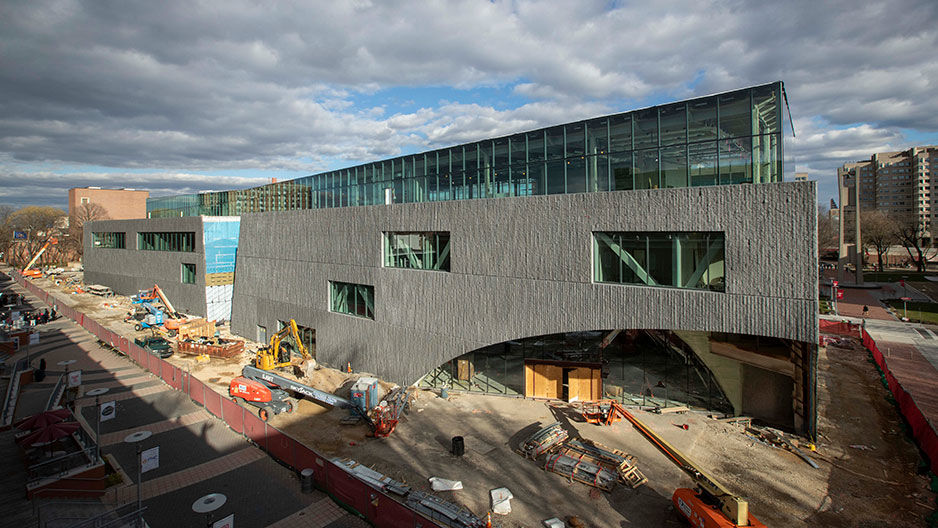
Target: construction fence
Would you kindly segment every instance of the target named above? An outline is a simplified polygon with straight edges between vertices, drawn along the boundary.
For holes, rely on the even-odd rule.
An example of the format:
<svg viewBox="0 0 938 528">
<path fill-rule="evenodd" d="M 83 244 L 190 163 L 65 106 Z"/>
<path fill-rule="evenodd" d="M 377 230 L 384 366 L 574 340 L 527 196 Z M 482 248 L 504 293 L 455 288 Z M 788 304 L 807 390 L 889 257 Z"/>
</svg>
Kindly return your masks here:
<svg viewBox="0 0 938 528">
<path fill-rule="evenodd" d="M 902 415 L 910 425 L 912 435 L 919 447 L 927 456 L 933 473 L 938 474 L 938 434 L 913 398 L 897 379 L 891 371 L 884 355 L 878 348 L 874 339 L 862 328 L 862 342 L 864 346 L 872 355 L 875 362 L 882 372 L 889 390 L 895 399 Z"/>
<path fill-rule="evenodd" d="M 437 524 L 392 498 L 384 492 L 357 478 L 315 451 L 263 421 L 258 417 L 181 369 L 149 353 L 126 338 L 102 326 L 91 318 L 67 305 L 14 272 L 11 277 L 19 284 L 48 305 L 53 306 L 58 313 L 76 322 L 103 342 L 118 350 L 177 390 L 185 393 L 196 403 L 275 458 L 298 472 L 308 468 L 312 469 L 315 482 L 319 488 L 378 528 L 442 528 L 447 525 Z"/>
</svg>

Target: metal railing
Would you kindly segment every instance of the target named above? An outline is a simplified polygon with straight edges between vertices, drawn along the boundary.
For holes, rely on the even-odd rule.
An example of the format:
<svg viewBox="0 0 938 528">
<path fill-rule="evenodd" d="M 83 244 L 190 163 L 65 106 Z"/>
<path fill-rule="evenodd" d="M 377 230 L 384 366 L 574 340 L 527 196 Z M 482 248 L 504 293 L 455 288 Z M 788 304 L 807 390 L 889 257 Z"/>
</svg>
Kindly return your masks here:
<svg viewBox="0 0 938 528">
<path fill-rule="evenodd" d="M 12 421 L 19 391 L 20 373 L 26 370 L 29 365 L 25 358 L 17 361 L 14 365 L 7 388 L 2 411 L 0 415 L 0 426 L 8 426 Z"/>
<path fill-rule="evenodd" d="M 43 479 L 61 477 L 77 469 L 83 469 L 92 467 L 99 463 L 96 457 L 96 446 L 90 446 L 79 451 L 67 454 L 31 465 L 26 470 L 27 487 L 34 484 Z"/>
<path fill-rule="evenodd" d="M 129 503 L 109 511 L 104 512 L 91 518 L 83 519 L 75 519 L 61 518 L 41 524 L 42 528 L 115 528 L 129 526 L 137 526 L 144 512 L 148 508 L 142 507 L 138 509 L 136 503 Z M 67 522 L 69 521 L 79 521 L 77 522 Z"/>
<path fill-rule="evenodd" d="M 45 410 L 48 411 L 59 405 L 60 401 L 65 390 L 66 378 L 67 374 L 61 374 L 46 404 Z"/>
</svg>

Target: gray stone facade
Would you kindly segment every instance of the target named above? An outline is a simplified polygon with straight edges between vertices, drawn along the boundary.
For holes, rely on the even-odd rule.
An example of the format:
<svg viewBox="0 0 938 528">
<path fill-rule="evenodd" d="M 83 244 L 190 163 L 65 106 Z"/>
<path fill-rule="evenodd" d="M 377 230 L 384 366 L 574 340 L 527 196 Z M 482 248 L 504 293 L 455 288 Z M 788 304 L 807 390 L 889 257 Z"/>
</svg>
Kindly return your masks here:
<svg viewBox="0 0 938 528">
<path fill-rule="evenodd" d="M 811 351 L 818 340 L 817 282 L 818 276 L 816 193 L 815 182 L 663 189 L 389 205 L 250 214 L 242 216 L 232 315 L 233 332 L 256 339 L 259 324 L 273 333 L 279 320 L 296 319 L 299 324 L 316 329 L 316 359 L 326 364 L 371 372 L 391 381 L 409 385 L 437 366 L 465 352 L 512 339 L 571 331 L 613 329 L 666 329 L 712 331 L 777 337 L 803 342 Z M 726 292 L 592 283 L 592 233 L 596 231 L 719 231 L 725 233 Z M 448 231 L 451 235 L 451 272 L 382 268 L 382 235 L 386 231 Z M 329 312 L 329 280 L 372 285 L 375 291 L 375 320 Z M 813 352 L 799 368 L 807 369 L 809 392 L 813 394 Z"/>
<path fill-rule="evenodd" d="M 203 225 L 202 217 L 184 217 L 180 218 L 124 220 L 109 220 L 90 222 L 84 226 L 84 241 L 83 256 L 84 278 L 86 284 L 102 284 L 111 287 L 117 294 L 132 295 L 143 289 L 150 289 L 157 283 L 173 304 L 176 310 L 205 317 L 206 313 Z M 195 232 L 195 252 L 143 251 L 137 249 L 137 232 Z M 93 247 L 92 232 L 125 232 L 125 249 L 105 249 Z M 181 279 L 181 263 L 196 264 L 196 284 L 182 284 Z"/>
</svg>

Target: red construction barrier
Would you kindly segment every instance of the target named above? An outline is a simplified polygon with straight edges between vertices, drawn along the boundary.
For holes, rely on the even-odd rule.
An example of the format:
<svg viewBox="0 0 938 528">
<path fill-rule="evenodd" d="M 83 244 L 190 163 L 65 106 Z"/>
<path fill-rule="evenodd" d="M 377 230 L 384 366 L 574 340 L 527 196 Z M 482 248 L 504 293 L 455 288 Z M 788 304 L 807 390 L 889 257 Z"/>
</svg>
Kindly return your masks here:
<svg viewBox="0 0 938 528">
<path fill-rule="evenodd" d="M 224 416 L 224 420 L 230 428 L 239 433 L 243 433 L 244 428 L 243 426 L 245 410 L 234 401 L 224 398 L 222 400 L 222 409 Z"/>
<path fill-rule="evenodd" d="M 932 471 L 938 474 L 938 435 L 919 408 L 912 397 L 902 386 L 889 369 L 887 361 L 879 350 L 871 336 L 863 329 L 863 336 L 862 341 L 864 345 L 872 354 L 876 363 L 882 371 L 887 382 L 889 389 L 896 400 L 902 415 L 906 418 L 912 430 L 912 434 L 920 448 L 928 455 Z"/>
<path fill-rule="evenodd" d="M 338 500 L 362 514 L 369 519 L 374 519 L 374 515 L 371 515 L 373 507 L 371 506 L 369 496 L 374 493 L 374 490 L 342 469 L 331 463 L 326 466 L 331 491 L 334 497 Z"/>
<path fill-rule="evenodd" d="M 821 319 L 819 323 L 819 328 L 821 333 L 834 334 L 860 338 L 860 325 L 850 323 L 841 321 L 833 321 Z"/>
<path fill-rule="evenodd" d="M 291 467 L 296 467 L 295 452 L 296 441 L 268 424 L 266 429 L 268 452 Z"/>
<path fill-rule="evenodd" d="M 393 528 L 414 527 L 417 519 L 417 514 L 409 508 L 385 496 L 377 497 L 377 505 L 374 509 L 376 515 L 370 519 L 376 528 Z"/>
<path fill-rule="evenodd" d="M 188 394 L 190 398 L 198 404 L 204 406 L 205 392 L 205 388 L 203 383 L 195 377 L 190 375 L 188 378 Z"/>
<path fill-rule="evenodd" d="M 129 350 L 129 346 L 130 342 L 127 338 L 121 337 L 120 338 L 119 347 L 118 345 L 119 350 L 125 354 L 127 354 Z"/>
<path fill-rule="evenodd" d="M 210 413 L 223 420 L 222 409 L 222 397 L 212 389 L 206 386 L 204 390 L 204 406 Z"/>
<path fill-rule="evenodd" d="M 266 451 L 267 450 L 266 431 L 266 424 L 257 416 L 245 410 L 243 417 L 244 435 Z"/>
<path fill-rule="evenodd" d="M 326 461 L 312 450 L 302 444 L 297 443 L 295 454 L 296 463 L 295 468 L 299 471 L 309 468 L 314 470 L 314 478 L 318 486 L 322 488 L 326 488 L 328 483 L 327 474 L 324 468 Z"/>
</svg>

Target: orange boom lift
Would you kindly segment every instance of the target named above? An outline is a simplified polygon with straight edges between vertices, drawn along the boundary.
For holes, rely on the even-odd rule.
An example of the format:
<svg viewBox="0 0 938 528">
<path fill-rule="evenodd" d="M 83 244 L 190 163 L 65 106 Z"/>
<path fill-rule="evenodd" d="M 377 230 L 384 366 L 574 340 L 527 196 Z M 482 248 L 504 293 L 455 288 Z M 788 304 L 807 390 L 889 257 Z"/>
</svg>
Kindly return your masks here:
<svg viewBox="0 0 938 528">
<path fill-rule="evenodd" d="M 741 527 L 766 528 L 766 526 L 750 514 L 747 500 L 731 493 L 727 488 L 697 467 L 694 463 L 615 401 L 608 400 L 589 404 L 583 408 L 582 413 L 587 422 L 602 425 L 611 425 L 623 417 L 627 420 L 672 462 L 689 475 L 696 485 L 698 489 L 678 488 L 673 494 L 672 501 L 677 511 L 695 528 L 736 528 Z"/>
</svg>

